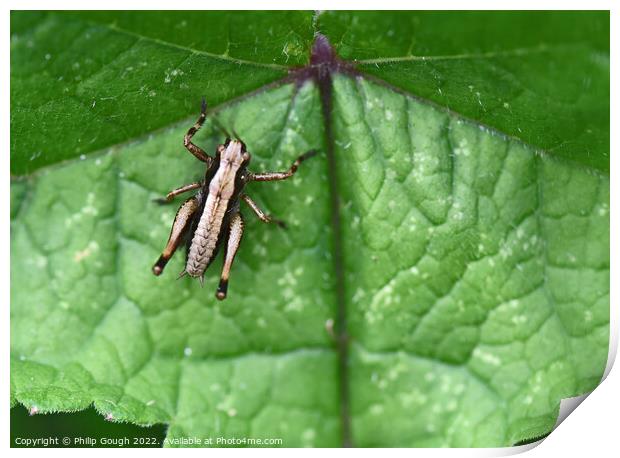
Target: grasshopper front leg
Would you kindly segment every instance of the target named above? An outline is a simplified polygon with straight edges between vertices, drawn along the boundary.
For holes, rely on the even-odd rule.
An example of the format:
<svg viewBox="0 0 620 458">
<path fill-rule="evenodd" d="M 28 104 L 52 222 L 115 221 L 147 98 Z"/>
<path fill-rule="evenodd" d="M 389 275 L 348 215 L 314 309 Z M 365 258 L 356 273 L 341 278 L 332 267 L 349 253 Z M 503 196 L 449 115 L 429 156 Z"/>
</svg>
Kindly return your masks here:
<svg viewBox="0 0 620 458">
<path fill-rule="evenodd" d="M 286 179 L 292 177 L 296 172 L 300 164 L 307 159 L 317 154 L 318 151 L 312 150 L 303 154 L 296 159 L 288 170 L 283 172 L 272 172 L 256 173 L 252 173 L 248 175 L 247 181 L 277 181 Z"/>
<path fill-rule="evenodd" d="M 213 159 L 203 150 L 192 142 L 192 138 L 196 133 L 202 126 L 206 119 L 206 111 L 207 107 L 205 98 L 204 100 L 203 98 L 201 106 L 201 113 L 197 121 L 188 131 L 184 138 L 184 145 L 187 150 L 198 159 L 203 162 L 204 161 L 209 167 Z"/>
</svg>

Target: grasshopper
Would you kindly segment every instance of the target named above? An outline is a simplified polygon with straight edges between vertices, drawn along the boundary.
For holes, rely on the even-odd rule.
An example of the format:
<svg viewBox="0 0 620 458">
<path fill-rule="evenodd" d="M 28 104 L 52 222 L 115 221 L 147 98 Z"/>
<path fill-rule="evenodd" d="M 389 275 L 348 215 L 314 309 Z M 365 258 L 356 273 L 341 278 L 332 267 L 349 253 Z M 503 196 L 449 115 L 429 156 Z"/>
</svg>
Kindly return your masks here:
<svg viewBox="0 0 620 458">
<path fill-rule="evenodd" d="M 287 171 L 279 172 L 252 173 L 247 168 L 251 158 L 244 142 L 237 138 L 231 139 L 229 135 L 224 144 L 217 145 L 214 158 L 192 142 L 192 138 L 201 127 L 206 119 L 206 102 L 203 98 L 200 116 L 194 126 L 190 128 L 184 138 L 184 147 L 199 160 L 205 163 L 207 168 L 203 180 L 182 186 L 169 192 L 160 202 L 169 202 L 182 193 L 198 190 L 196 194 L 185 201 L 177 211 L 167 243 L 159 258 L 151 269 L 156 276 L 161 275 L 167 263 L 183 240 L 186 240 L 187 252 L 186 266 L 178 277 L 186 275 L 199 279 L 202 285 L 204 281 L 204 273 L 215 258 L 221 246 L 224 246 L 224 262 L 216 295 L 217 299 L 222 300 L 227 296 L 229 274 L 243 234 L 244 223 L 240 210 L 240 201 L 244 202 L 250 207 L 260 220 L 266 223 L 274 223 L 284 228 L 285 223 L 263 212 L 259 207 L 244 191 L 245 185 L 253 181 L 275 181 L 288 179 L 293 176 L 303 161 L 317 153 L 313 150 L 299 156 Z"/>
</svg>

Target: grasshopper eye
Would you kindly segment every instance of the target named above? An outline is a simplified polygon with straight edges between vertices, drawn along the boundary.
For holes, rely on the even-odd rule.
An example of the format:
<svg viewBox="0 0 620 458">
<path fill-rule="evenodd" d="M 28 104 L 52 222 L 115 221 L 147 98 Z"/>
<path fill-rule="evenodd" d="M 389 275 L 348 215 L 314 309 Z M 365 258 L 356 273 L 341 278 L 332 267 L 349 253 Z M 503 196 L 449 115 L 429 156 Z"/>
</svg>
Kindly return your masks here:
<svg viewBox="0 0 620 458">
<path fill-rule="evenodd" d="M 244 152 L 242 157 L 244 162 L 246 162 L 250 160 L 250 154 L 246 152 Z"/>
</svg>

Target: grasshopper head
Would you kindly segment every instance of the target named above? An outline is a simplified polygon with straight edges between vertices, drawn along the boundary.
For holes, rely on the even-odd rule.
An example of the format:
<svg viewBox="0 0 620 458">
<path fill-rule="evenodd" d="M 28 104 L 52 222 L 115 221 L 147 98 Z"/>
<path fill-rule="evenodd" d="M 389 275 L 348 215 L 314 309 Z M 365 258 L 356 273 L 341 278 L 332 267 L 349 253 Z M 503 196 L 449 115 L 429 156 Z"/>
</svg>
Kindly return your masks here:
<svg viewBox="0 0 620 458">
<path fill-rule="evenodd" d="M 247 165 L 251 159 L 251 155 L 246 150 L 246 146 L 241 140 L 233 139 L 227 139 L 226 144 L 218 146 L 218 153 L 220 156 L 220 161 L 229 163 L 239 167 L 242 165 Z"/>
</svg>

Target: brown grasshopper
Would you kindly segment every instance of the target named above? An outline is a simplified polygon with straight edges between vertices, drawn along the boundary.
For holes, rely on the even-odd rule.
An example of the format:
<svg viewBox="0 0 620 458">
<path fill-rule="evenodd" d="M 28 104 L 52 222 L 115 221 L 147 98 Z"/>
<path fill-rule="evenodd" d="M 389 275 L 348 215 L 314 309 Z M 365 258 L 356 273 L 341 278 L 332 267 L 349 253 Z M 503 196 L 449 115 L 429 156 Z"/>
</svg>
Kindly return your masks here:
<svg viewBox="0 0 620 458">
<path fill-rule="evenodd" d="M 310 151 L 298 157 L 287 171 L 279 172 L 251 173 L 247 168 L 251 158 L 244 142 L 239 139 L 227 138 L 225 142 L 217 147 L 215 157 L 210 156 L 198 146 L 192 143 L 191 139 L 204 123 L 206 118 L 206 102 L 203 98 L 200 117 L 195 125 L 190 128 L 184 138 L 184 145 L 190 153 L 208 166 L 203 180 L 180 187 L 169 192 L 163 202 L 169 202 L 178 195 L 193 190 L 199 190 L 194 196 L 186 200 L 177 211 L 168 241 L 161 255 L 152 268 L 154 275 L 159 276 L 183 239 L 187 242 L 187 258 L 185 267 L 178 278 L 187 274 L 204 282 L 204 273 L 216 256 L 221 246 L 224 245 L 224 263 L 216 296 L 220 301 L 226 298 L 230 270 L 241 241 L 244 223 L 239 210 L 241 200 L 248 204 L 261 221 L 268 223 L 273 222 L 285 228 L 285 223 L 263 212 L 251 198 L 243 192 L 245 185 L 252 181 L 273 181 L 286 179 L 294 175 L 301 162 L 317 153 Z"/>
</svg>

